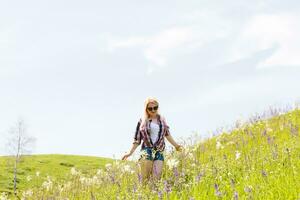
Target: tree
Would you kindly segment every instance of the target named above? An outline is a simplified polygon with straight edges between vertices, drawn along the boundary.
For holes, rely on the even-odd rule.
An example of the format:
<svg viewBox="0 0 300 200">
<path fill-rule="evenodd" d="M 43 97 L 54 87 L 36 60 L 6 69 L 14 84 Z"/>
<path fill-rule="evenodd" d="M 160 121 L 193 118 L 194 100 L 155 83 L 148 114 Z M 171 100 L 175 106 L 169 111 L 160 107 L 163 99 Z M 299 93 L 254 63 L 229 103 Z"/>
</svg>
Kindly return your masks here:
<svg viewBox="0 0 300 200">
<path fill-rule="evenodd" d="M 17 192 L 17 179 L 18 165 L 21 159 L 21 156 L 26 154 L 30 154 L 34 144 L 35 144 L 36 139 L 27 135 L 27 128 L 25 123 L 23 119 L 19 118 L 17 121 L 9 130 L 9 136 L 7 142 L 7 149 L 6 149 L 10 156 L 12 156 L 14 161 L 14 166 L 13 170 L 14 176 L 13 183 L 14 181 L 14 193 L 16 196 Z"/>
</svg>

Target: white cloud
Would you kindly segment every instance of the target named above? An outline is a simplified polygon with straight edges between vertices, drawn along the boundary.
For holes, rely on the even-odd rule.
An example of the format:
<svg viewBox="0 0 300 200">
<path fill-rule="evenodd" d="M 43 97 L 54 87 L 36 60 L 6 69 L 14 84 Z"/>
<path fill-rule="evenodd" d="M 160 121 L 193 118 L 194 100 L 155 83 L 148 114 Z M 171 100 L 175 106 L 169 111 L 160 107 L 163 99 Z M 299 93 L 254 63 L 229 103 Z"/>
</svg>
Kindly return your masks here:
<svg viewBox="0 0 300 200">
<path fill-rule="evenodd" d="M 235 43 L 232 47 L 232 53 L 230 59 L 235 60 L 241 59 L 250 55 L 255 52 L 277 46 L 278 48 L 277 52 L 276 52 L 257 67 L 264 68 L 279 65 L 300 65 L 300 41 L 299 37 L 300 33 L 299 15 L 291 13 L 285 13 L 283 14 L 264 14 L 255 16 L 245 24 L 245 28 L 241 32 Z"/>
<path fill-rule="evenodd" d="M 156 65 L 162 67 L 167 65 L 167 58 L 171 51 L 191 41 L 195 38 L 194 33 L 191 27 L 173 27 L 162 31 L 152 36 L 145 37 L 137 36 L 124 39 L 117 39 L 114 37 L 110 37 L 108 47 L 109 51 L 113 51 L 116 49 L 123 48 L 140 47 L 143 49 L 143 53 L 146 59 Z"/>
<path fill-rule="evenodd" d="M 188 27 L 173 27 L 175 28 L 168 29 L 163 31 L 151 38 L 151 42 L 149 46 L 146 48 L 144 52 L 147 59 L 154 62 L 156 64 L 160 66 L 162 66 L 166 65 L 167 61 L 166 57 L 169 52 L 171 50 L 181 46 L 194 39 L 194 34 L 192 29 Z"/>
</svg>

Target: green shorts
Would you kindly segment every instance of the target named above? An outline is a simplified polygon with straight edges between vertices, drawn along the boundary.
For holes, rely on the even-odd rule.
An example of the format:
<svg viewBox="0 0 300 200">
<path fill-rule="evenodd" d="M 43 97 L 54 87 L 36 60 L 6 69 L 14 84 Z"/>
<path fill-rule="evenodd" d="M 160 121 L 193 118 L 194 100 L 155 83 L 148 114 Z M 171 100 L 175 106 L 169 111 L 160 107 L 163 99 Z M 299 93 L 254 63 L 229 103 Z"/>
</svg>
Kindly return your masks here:
<svg viewBox="0 0 300 200">
<path fill-rule="evenodd" d="M 164 161 L 164 156 L 162 151 L 156 151 L 152 149 L 154 148 L 148 147 L 143 147 L 145 148 L 141 149 L 141 155 L 140 159 L 144 158 L 148 160 L 153 160 L 151 161 L 159 160 Z"/>
</svg>

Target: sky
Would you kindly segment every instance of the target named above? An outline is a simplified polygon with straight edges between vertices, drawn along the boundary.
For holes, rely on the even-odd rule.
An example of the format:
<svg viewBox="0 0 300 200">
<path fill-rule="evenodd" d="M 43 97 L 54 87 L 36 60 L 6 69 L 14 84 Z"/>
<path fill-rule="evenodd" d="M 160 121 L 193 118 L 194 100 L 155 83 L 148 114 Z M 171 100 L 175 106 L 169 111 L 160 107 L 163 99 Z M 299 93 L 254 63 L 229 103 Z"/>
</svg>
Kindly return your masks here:
<svg viewBox="0 0 300 200">
<path fill-rule="evenodd" d="M 300 2 L 295 0 L 255 0 L 251 1 L 241 0 L 230 1 L 204 0 L 181 1 L 177 0 L 155 1 L 90 1 L 65 0 L 37 1 L 1 1 L 0 15 L 0 155 L 7 154 L 6 140 L 9 136 L 9 129 L 21 118 L 25 121 L 27 134 L 36 138 L 36 143 L 32 147 L 32 154 L 72 154 L 119 158 L 131 148 L 136 125 L 143 112 L 144 102 L 147 97 L 156 97 L 159 102 L 161 114 L 165 117 L 173 137 L 177 141 L 182 143 L 196 133 L 202 138 L 211 136 L 213 131 L 222 127 L 230 127 L 238 120 L 247 119 L 254 114 L 263 112 L 271 107 L 286 107 L 300 101 L 300 38 Z M 172 147 L 166 140 L 167 148 Z"/>
</svg>

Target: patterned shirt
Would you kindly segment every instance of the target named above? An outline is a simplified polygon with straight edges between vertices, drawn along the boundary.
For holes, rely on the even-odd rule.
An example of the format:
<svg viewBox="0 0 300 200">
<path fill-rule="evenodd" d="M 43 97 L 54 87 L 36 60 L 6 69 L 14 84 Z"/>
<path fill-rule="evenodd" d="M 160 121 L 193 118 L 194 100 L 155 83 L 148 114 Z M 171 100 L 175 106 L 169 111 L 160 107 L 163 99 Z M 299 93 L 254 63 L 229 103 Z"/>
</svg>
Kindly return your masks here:
<svg viewBox="0 0 300 200">
<path fill-rule="evenodd" d="M 135 133 L 134 137 L 134 141 L 133 144 L 141 144 L 141 140 L 143 140 L 142 146 L 141 149 L 142 149 L 145 147 L 152 147 L 156 150 L 158 151 L 162 151 L 166 148 L 165 147 L 164 137 L 170 135 L 169 128 L 164 118 L 165 117 L 161 117 L 158 113 L 158 118 L 159 130 L 158 137 L 157 141 L 153 144 L 150 136 L 150 124 L 152 120 L 150 119 L 148 119 L 143 122 L 142 123 L 142 119 L 140 118 L 137 124 Z"/>
</svg>

